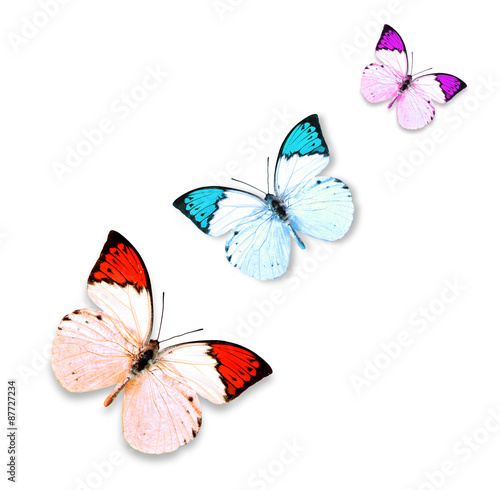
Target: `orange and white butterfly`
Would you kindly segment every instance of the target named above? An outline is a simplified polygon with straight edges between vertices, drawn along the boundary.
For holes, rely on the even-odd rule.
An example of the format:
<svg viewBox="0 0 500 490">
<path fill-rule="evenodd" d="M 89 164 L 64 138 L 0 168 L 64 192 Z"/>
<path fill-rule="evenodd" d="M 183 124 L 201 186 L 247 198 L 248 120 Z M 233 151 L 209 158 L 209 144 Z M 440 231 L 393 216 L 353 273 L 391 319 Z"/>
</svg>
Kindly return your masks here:
<svg viewBox="0 0 500 490">
<path fill-rule="evenodd" d="M 117 384 L 103 404 L 108 407 L 121 391 L 125 390 L 122 414 L 123 432 L 127 441 L 133 448 L 146 453 L 158 454 L 172 451 L 192 440 L 198 433 L 201 423 L 201 409 L 197 394 L 217 404 L 228 403 L 253 384 L 272 373 L 271 367 L 259 356 L 239 345 L 221 341 L 205 341 L 182 343 L 160 349 L 158 340 L 150 340 L 153 323 L 153 307 L 151 285 L 147 270 L 138 252 L 125 238 L 112 230 L 88 279 L 87 290 L 92 301 L 102 310 L 80 309 L 64 317 L 58 327 L 58 333 L 52 345 L 52 367 L 57 378 L 63 387 L 72 392 L 82 392 L 100 389 Z"/>
</svg>

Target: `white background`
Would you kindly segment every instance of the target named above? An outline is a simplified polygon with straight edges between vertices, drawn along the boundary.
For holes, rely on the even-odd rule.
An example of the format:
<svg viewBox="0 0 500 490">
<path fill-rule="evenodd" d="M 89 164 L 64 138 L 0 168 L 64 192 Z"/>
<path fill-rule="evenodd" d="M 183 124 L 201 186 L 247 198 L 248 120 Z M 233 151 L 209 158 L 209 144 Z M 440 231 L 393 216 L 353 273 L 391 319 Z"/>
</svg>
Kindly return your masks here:
<svg viewBox="0 0 500 490">
<path fill-rule="evenodd" d="M 222 1 L 229 9 L 219 13 L 211 1 L 69 1 L 48 19 L 38 1 L 1 2 L 0 17 L 2 74 L 1 79 L 1 322 L 6 378 L 18 379 L 18 488 L 137 488 L 300 489 L 312 484 L 325 488 L 389 490 L 499 488 L 500 431 L 489 414 L 500 410 L 498 177 L 498 130 L 499 90 L 497 14 L 490 3 L 421 0 L 336 2 L 276 0 Z M 60 319 L 74 309 L 93 306 L 86 295 L 86 280 L 111 228 L 120 231 L 140 250 L 152 278 L 158 320 L 162 290 L 167 294 L 162 338 L 202 326 L 205 331 L 185 338 L 233 338 L 263 356 L 275 372 L 226 407 L 202 401 L 204 423 L 197 439 L 172 454 L 150 456 L 129 448 L 121 433 L 121 397 L 107 410 L 102 405 L 110 389 L 83 394 L 65 392 L 50 369 L 50 346 Z M 305 252 L 292 243 L 291 267 L 283 279 L 259 283 L 229 266 L 224 255 L 224 238 L 207 238 L 170 204 L 176 197 L 198 186 L 218 184 L 227 174 L 265 188 L 267 156 L 274 162 L 281 142 L 291 128 L 310 113 L 317 113 L 333 158 L 323 174 L 343 179 L 351 188 L 355 204 L 355 222 L 344 240 L 331 244 L 305 238 Z M 455 74 L 469 84 L 449 105 L 436 107 L 436 119 L 422 131 L 410 132 L 398 127 L 395 110 L 365 102 L 359 91 L 363 66 L 375 60 L 374 49 L 384 21 L 396 28 L 414 55 L 414 72 L 427 68 Z M 114 128 L 59 180 L 53 168 L 106 118 Z M 169 73 L 147 93 L 140 87 L 148 69 Z M 145 98 L 129 114 L 123 109 L 122 94 Z M 405 331 L 412 344 L 398 348 L 392 343 Z M 421 307 L 434 311 L 432 321 L 423 319 Z M 117 451 L 119 464 L 101 464 Z M 282 125 L 275 117 L 276 111 L 289 115 Z M 382 344 L 393 346 L 392 360 L 384 352 Z M 435 474 L 444 464 L 454 475 Z M 449 283 L 458 284 L 459 292 L 445 291 Z M 270 298 L 280 296 L 282 304 L 270 306 Z M 387 172 L 400 178 L 391 187 Z M 468 435 L 475 450 L 465 448 Z"/>
</svg>

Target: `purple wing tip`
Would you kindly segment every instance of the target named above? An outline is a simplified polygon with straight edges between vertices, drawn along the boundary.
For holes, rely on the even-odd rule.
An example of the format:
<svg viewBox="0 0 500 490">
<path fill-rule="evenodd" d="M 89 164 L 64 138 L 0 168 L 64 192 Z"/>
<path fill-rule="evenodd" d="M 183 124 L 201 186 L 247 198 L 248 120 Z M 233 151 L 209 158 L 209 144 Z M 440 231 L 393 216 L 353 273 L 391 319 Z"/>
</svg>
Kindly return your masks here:
<svg viewBox="0 0 500 490">
<path fill-rule="evenodd" d="M 396 50 L 400 52 L 405 51 L 405 47 L 401 37 L 399 35 L 392 27 L 386 24 L 384 27 L 376 48 L 377 51 L 385 49 L 388 50 Z"/>
<path fill-rule="evenodd" d="M 439 83 L 442 90 L 445 96 L 447 102 L 462 90 L 468 86 L 463 81 L 456 77 L 452 75 L 446 74 L 436 74 L 436 79 Z"/>
</svg>

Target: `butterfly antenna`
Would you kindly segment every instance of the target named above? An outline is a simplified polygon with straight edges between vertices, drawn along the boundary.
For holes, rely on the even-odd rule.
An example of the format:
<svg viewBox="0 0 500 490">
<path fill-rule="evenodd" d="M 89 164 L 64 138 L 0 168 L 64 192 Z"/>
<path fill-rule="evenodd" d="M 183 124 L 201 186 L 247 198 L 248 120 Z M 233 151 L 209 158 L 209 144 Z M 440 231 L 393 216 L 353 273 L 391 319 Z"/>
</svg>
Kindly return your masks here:
<svg viewBox="0 0 500 490">
<path fill-rule="evenodd" d="M 267 194 L 270 194 L 269 179 L 269 157 L 267 157 L 267 190 L 268 190 Z"/>
<path fill-rule="evenodd" d="M 161 316 L 160 325 L 158 333 L 157 339 L 157 341 L 160 335 L 162 325 L 164 310 L 164 298 L 165 294 L 163 291 L 162 296 L 162 311 Z"/>
<path fill-rule="evenodd" d="M 413 52 L 411 52 L 411 66 L 410 75 L 413 76 L 412 74 L 413 70 Z"/>
<path fill-rule="evenodd" d="M 174 338 L 186 335 L 192 333 L 197 332 L 203 330 L 203 328 L 198 328 L 200 329 L 197 329 L 190 331 L 177 335 L 171 337 L 163 340 L 158 343 L 161 343 L 170 340 Z"/>
<path fill-rule="evenodd" d="M 419 72 L 414 75 L 415 76 L 426 71 L 431 70 L 432 70 L 432 66 L 431 68 L 426 69 Z"/>
<path fill-rule="evenodd" d="M 265 192 L 260 189 L 259 189 L 252 185 L 237 179 L 231 178 L 231 180 L 233 180 L 237 182 L 239 182 L 246 185 L 251 187 L 255 189 L 264 194 L 266 194 Z"/>
</svg>

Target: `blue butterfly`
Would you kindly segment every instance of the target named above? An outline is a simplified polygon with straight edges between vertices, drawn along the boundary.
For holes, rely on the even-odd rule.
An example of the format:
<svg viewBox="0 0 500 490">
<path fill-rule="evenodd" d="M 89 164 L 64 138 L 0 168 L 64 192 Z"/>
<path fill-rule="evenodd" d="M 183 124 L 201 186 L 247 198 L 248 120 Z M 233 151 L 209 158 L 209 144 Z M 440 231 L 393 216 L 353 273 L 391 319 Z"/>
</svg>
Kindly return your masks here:
<svg viewBox="0 0 500 490">
<path fill-rule="evenodd" d="M 204 187 L 193 190 L 176 199 L 173 205 L 192 221 L 201 231 L 214 237 L 232 231 L 226 242 L 225 250 L 228 261 L 247 275 L 262 280 L 275 279 L 284 274 L 288 268 L 290 252 L 290 234 L 302 250 L 305 246 L 298 233 L 329 241 L 341 239 L 351 226 L 354 208 L 349 188 L 341 181 L 332 177 L 316 176 L 329 164 L 329 151 L 321 130 L 318 115 L 310 115 L 294 127 L 283 142 L 278 156 L 274 178 L 274 195 L 268 192 L 264 199 L 246 191 L 223 187 Z"/>
</svg>

